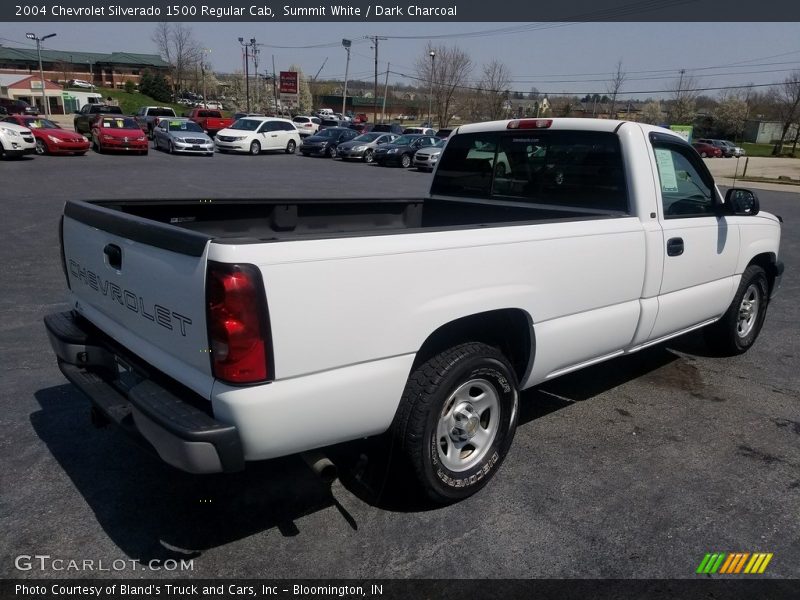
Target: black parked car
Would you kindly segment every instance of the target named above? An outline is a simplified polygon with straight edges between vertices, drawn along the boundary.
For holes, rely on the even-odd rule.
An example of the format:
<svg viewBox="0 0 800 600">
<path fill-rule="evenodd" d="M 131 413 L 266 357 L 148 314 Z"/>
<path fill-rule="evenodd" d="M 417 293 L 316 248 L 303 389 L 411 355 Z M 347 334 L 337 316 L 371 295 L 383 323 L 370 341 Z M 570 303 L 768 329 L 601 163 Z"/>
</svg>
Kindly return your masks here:
<svg viewBox="0 0 800 600">
<path fill-rule="evenodd" d="M 389 144 L 386 144 L 376 149 L 374 153 L 374 158 L 375 162 L 382 166 L 393 165 L 399 165 L 406 168 L 411 166 L 413 157 L 416 151 L 425 147 L 432 146 L 437 143 L 438 139 L 433 136 L 414 134 L 402 135 Z"/>
<path fill-rule="evenodd" d="M 13 115 L 17 114 L 37 116 L 39 115 L 39 110 L 24 101 L 10 98 L 0 98 L 0 108 L 5 109 L 5 114 Z"/>
<path fill-rule="evenodd" d="M 315 134 L 304 139 L 302 144 L 299 149 L 304 156 L 312 155 L 325 156 L 333 158 L 337 155 L 337 146 L 341 143 L 349 141 L 358 136 L 358 132 L 354 130 L 344 127 L 330 127 L 326 129 L 321 129 Z"/>
</svg>

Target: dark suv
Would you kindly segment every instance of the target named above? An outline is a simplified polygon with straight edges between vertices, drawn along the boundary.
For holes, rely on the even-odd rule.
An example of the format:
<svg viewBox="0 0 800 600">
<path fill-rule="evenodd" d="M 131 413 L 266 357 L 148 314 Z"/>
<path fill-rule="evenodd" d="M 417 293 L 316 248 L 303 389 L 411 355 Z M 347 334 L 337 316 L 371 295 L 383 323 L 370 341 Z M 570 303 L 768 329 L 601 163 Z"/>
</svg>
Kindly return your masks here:
<svg viewBox="0 0 800 600">
<path fill-rule="evenodd" d="M 36 108 L 31 106 L 25 101 L 8 98 L 0 98 L 0 108 L 5 108 L 6 114 L 13 115 L 18 114 L 38 116 L 40 112 Z"/>
<path fill-rule="evenodd" d="M 77 133 L 87 134 L 91 133 L 92 123 L 99 117 L 106 115 L 123 115 L 122 109 L 118 106 L 102 104 L 85 104 L 82 109 L 75 114 L 74 121 L 74 128 Z"/>
</svg>

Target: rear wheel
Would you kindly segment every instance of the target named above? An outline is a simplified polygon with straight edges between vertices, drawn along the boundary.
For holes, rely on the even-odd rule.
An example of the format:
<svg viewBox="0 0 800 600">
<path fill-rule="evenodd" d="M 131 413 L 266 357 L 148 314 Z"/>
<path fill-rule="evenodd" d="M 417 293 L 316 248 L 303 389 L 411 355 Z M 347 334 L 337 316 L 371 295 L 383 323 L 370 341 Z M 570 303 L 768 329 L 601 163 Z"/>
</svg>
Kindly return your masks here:
<svg viewBox="0 0 800 600">
<path fill-rule="evenodd" d="M 400 445 L 416 476 L 418 484 L 431 499 L 443 503 L 458 501 L 475 493 L 487 483 L 499 468 L 512 442 L 516 428 L 518 396 L 516 377 L 507 359 L 497 349 L 481 343 L 471 342 L 450 348 L 418 366 L 409 377 L 392 428 L 393 435 Z"/>
<path fill-rule="evenodd" d="M 287 145 L 285 152 L 288 154 L 294 154 L 296 150 L 296 144 L 294 140 L 290 140 Z"/>
<path fill-rule="evenodd" d="M 402 167 L 406 168 L 410 167 L 412 160 L 410 155 L 406 154 L 403 154 L 401 158 L 401 163 Z"/>
<path fill-rule="evenodd" d="M 752 346 L 759 334 L 764 322 L 769 299 L 769 285 L 766 274 L 763 268 L 757 265 L 750 265 L 744 272 L 737 292 L 727 311 L 719 321 L 706 328 L 704 332 L 707 342 L 711 348 L 722 354 L 733 355 L 744 353 Z"/>
<path fill-rule="evenodd" d="M 250 146 L 249 149 L 249 153 L 252 155 L 259 155 L 261 152 L 261 147 L 258 141 L 253 141 Z"/>
</svg>

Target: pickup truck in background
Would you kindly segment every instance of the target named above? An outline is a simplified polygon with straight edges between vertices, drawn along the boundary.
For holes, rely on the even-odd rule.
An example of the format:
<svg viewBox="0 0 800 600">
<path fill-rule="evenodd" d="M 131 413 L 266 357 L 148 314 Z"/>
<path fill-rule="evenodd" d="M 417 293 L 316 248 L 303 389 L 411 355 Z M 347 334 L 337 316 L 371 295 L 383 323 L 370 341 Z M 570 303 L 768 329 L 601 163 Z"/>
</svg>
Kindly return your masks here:
<svg viewBox="0 0 800 600">
<path fill-rule="evenodd" d="M 139 109 L 134 117 L 142 129 L 147 135 L 148 139 L 153 139 L 153 131 L 161 118 L 176 118 L 176 113 L 171 107 L 146 106 Z"/>
<path fill-rule="evenodd" d="M 75 113 L 74 120 L 74 128 L 76 132 L 90 136 L 93 124 L 99 118 L 103 116 L 116 115 L 124 115 L 121 107 L 113 105 L 103 104 L 86 104 L 79 111 Z"/>
<path fill-rule="evenodd" d="M 199 124 L 209 136 L 213 137 L 218 132 L 228 127 L 234 123 L 234 119 L 230 118 L 225 118 L 219 110 L 215 110 L 199 107 L 190 111 L 186 116 L 191 120 Z"/>
<path fill-rule="evenodd" d="M 437 502 L 454 502 L 475 493 L 495 475 L 511 445 L 516 429 L 519 391 L 595 363 L 637 351 L 702 327 L 709 343 L 721 353 L 738 355 L 754 345 L 784 270 L 779 258 L 780 218 L 761 211 L 754 192 L 736 188 L 722 196 L 702 160 L 689 144 L 668 130 L 632 122 L 584 119 L 522 119 L 461 126 L 449 136 L 426 197 L 379 200 L 321 199 L 76 201 L 66 203 L 60 231 L 71 311 L 48 315 L 44 321 L 62 373 L 90 398 L 96 412 L 145 438 L 168 464 L 193 473 L 236 471 L 253 462 L 389 432 L 420 489 Z"/>
</svg>

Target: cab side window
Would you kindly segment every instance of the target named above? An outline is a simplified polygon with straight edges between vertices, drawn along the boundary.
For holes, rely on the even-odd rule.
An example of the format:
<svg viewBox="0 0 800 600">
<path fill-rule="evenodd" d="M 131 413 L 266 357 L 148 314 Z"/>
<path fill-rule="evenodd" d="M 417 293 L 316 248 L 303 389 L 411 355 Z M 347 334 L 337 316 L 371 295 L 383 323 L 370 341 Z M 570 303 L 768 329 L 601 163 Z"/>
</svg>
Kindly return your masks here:
<svg viewBox="0 0 800 600">
<path fill-rule="evenodd" d="M 673 144 L 654 144 L 654 151 L 658 170 L 663 210 L 665 219 L 711 216 L 715 214 L 715 191 L 712 181 L 700 159 L 691 147 Z"/>
</svg>

